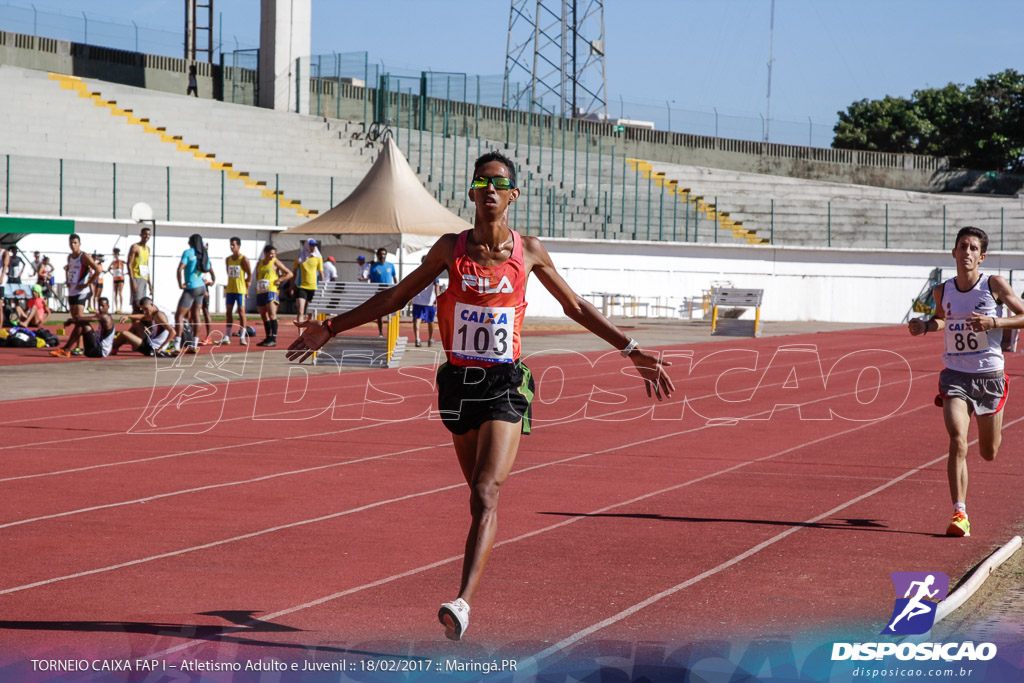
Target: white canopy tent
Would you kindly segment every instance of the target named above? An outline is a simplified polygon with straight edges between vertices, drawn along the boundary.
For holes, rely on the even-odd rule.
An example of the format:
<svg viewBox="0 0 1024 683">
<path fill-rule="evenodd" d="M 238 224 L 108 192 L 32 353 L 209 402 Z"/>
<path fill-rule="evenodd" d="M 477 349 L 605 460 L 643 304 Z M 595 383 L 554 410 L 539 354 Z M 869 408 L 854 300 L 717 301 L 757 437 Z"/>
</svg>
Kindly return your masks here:
<svg viewBox="0 0 1024 683">
<path fill-rule="evenodd" d="M 373 251 L 381 247 L 399 254 L 399 276 L 402 276 L 403 254 L 428 248 L 443 234 L 461 232 L 472 227 L 469 223 L 452 213 L 435 199 L 422 184 L 391 137 L 385 140 L 378 158 L 361 182 L 345 200 L 315 219 L 277 234 L 273 239 L 281 251 L 297 250 L 299 239 L 312 236 L 326 246 L 341 245 Z"/>
</svg>

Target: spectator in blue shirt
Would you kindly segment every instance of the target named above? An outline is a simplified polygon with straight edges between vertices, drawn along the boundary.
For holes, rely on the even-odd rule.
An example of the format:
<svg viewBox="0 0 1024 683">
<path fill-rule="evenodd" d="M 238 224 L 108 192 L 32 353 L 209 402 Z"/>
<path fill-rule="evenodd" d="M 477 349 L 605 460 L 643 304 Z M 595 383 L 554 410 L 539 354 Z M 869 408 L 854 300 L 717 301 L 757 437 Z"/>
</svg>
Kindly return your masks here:
<svg viewBox="0 0 1024 683">
<path fill-rule="evenodd" d="M 387 257 L 387 251 L 383 248 L 379 248 L 376 252 L 376 262 L 370 266 L 369 278 L 371 283 L 397 284 L 397 276 L 394 266 L 386 261 Z M 383 318 L 378 318 L 377 321 L 379 336 L 383 337 Z"/>
</svg>

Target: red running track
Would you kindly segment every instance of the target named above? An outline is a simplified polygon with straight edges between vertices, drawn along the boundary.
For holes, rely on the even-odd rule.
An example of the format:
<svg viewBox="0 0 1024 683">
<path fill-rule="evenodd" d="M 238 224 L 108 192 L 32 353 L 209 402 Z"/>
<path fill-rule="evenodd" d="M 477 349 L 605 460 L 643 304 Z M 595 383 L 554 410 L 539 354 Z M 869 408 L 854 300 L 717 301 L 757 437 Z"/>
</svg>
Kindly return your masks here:
<svg viewBox="0 0 1024 683">
<path fill-rule="evenodd" d="M 437 605 L 456 596 L 468 515 L 467 494 L 445 430 L 425 414 L 434 402 L 430 368 L 312 377 L 305 390 L 282 379 L 207 385 L 206 394 L 153 411 L 169 390 L 128 390 L 104 398 L 72 396 L 3 403 L 4 437 L 0 451 L 0 601 L 1 665 L 28 657 L 290 658 L 320 656 L 438 652 L 550 657 L 595 643 L 685 643 L 717 638 L 747 638 L 854 627 L 877 635 L 892 607 L 891 571 L 944 571 L 954 580 L 1021 528 L 1023 467 L 1012 445 L 1024 427 L 1023 403 L 1011 395 L 1006 408 L 1003 451 L 994 463 L 983 463 L 972 446 L 969 506 L 975 535 L 964 540 L 941 537 L 950 509 L 945 471 L 946 438 L 939 410 L 932 405 L 942 341 L 909 337 L 901 327 L 670 348 L 677 395 L 657 408 L 614 353 L 536 357 L 528 361 L 541 382 L 535 433 L 524 439 L 514 472 L 503 489 L 498 541 L 473 608 L 466 642 L 444 642 L 435 617 Z M 1007 369 L 1013 386 L 1023 363 L 1010 356 Z"/>
</svg>

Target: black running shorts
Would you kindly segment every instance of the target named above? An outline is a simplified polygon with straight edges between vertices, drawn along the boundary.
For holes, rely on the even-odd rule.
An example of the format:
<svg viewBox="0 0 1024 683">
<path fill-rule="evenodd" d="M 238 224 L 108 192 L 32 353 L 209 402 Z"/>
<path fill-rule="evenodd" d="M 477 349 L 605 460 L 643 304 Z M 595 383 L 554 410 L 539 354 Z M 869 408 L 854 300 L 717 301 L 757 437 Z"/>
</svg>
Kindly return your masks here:
<svg viewBox="0 0 1024 683">
<path fill-rule="evenodd" d="M 531 430 L 532 405 L 535 389 L 532 373 L 525 365 L 518 362 L 501 364 L 484 368 L 455 366 L 450 363 L 443 364 L 437 372 L 438 406 L 444 426 L 453 434 L 461 435 L 478 428 L 486 421 L 495 420 L 513 423 L 522 422 L 522 434 L 529 434 Z"/>
</svg>

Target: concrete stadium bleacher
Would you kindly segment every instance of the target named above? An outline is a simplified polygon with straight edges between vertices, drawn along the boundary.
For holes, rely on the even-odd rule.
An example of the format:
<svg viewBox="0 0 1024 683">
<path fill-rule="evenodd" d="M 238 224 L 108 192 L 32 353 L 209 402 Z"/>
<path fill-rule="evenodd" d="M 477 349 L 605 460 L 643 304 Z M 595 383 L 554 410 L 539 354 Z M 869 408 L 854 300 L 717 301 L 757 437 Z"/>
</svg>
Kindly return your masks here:
<svg viewBox="0 0 1024 683">
<path fill-rule="evenodd" d="M 134 201 L 147 201 L 161 219 L 285 227 L 299 224 L 346 198 L 371 165 L 380 146 L 361 137 L 362 123 L 274 111 L 87 79 L 83 88 L 42 71 L 1 66 L 0 87 L 16 95 L 17 107 L 0 107 L 0 152 L 9 155 L 8 213 L 126 218 Z M 435 114 L 434 132 L 392 127 L 400 147 L 429 190 L 454 212 L 471 221 L 473 209 L 465 195 L 476 154 L 497 148 L 518 163 L 522 195 L 513 213 L 517 227 L 528 234 L 572 238 L 745 243 L 771 239 L 775 245 L 892 248 L 935 248 L 942 245 L 944 219 L 948 240 L 962 224 L 978 225 L 993 235 L 994 248 L 1017 248 L 1024 236 L 1024 210 L 1019 199 L 924 193 L 629 159 L 552 129 L 506 142 L 466 137 L 471 118 L 450 117 L 453 135 L 442 134 L 443 118 Z M 131 119 L 149 119 L 145 125 L 130 125 Z"/>
</svg>

